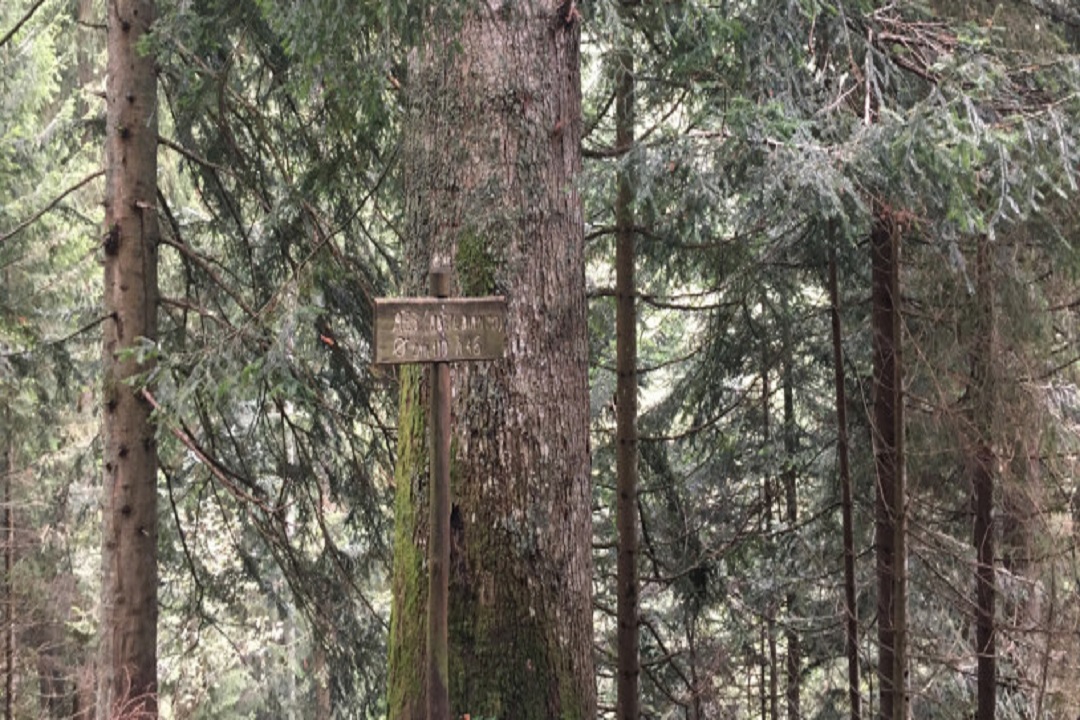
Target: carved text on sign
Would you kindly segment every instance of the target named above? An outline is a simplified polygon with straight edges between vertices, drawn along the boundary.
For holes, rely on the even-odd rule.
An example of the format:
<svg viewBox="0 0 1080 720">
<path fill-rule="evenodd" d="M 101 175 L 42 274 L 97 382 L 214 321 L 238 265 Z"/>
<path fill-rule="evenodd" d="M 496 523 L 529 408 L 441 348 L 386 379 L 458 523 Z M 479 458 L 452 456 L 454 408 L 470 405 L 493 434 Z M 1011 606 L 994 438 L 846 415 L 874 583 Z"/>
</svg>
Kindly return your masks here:
<svg viewBox="0 0 1080 720">
<path fill-rule="evenodd" d="M 434 298 L 376 299 L 375 363 L 445 362 L 502 358 L 505 343 L 506 305 L 502 297 L 480 298 Z"/>
</svg>

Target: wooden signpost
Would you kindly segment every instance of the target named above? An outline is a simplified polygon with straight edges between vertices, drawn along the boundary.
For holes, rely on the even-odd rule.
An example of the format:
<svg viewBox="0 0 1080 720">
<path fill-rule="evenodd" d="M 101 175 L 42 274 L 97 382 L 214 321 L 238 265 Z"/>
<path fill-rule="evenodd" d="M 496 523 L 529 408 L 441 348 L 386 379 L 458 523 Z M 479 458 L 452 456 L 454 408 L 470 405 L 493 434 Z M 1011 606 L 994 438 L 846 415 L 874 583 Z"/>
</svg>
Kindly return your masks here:
<svg viewBox="0 0 1080 720">
<path fill-rule="evenodd" d="M 431 365 L 431 452 L 429 537 L 428 546 L 429 584 L 426 644 L 427 720 L 450 720 L 448 692 L 448 601 L 451 503 L 450 498 L 451 390 L 449 362 L 497 359 L 503 357 L 506 333 L 506 303 L 503 297 L 449 298 L 450 272 L 440 268 L 429 273 L 431 298 L 375 299 L 375 363 L 384 364 L 426 363 Z"/>
</svg>

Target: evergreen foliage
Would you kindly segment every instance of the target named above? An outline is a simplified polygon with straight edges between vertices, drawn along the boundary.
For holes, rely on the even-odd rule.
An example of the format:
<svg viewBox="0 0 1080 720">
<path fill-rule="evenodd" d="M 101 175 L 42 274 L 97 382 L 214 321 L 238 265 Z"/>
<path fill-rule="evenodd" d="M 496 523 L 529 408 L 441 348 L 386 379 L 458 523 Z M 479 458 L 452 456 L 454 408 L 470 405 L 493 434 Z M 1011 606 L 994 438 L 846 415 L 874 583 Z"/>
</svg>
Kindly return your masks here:
<svg viewBox="0 0 1080 720">
<path fill-rule="evenodd" d="M 594 0 L 566 5 L 581 16 L 583 36 L 585 207 L 590 312 L 595 618 L 601 715 L 615 712 L 615 354 L 614 251 L 616 178 L 633 176 L 638 290 L 642 707 L 648 718 L 786 717 L 785 655 L 797 639 L 801 718 L 848 715 L 832 349 L 826 271 L 831 250 L 839 269 L 852 473 L 863 717 L 877 712 L 869 252 L 874 206 L 887 208 L 902 234 L 901 300 L 908 452 L 910 686 L 914 718 L 967 718 L 976 710 L 975 598 L 972 489 L 965 475 L 977 446 L 993 449 L 996 540 L 997 718 L 1062 717 L 1078 709 L 1075 628 L 1078 416 L 1076 291 L 1080 124 L 1080 13 L 1062 0 L 801 0 L 707 3 Z M 371 366 L 372 298 L 402 293 L 407 219 L 399 153 L 407 57 L 425 16 L 421 3 L 162 0 L 151 41 L 160 80 L 158 211 L 162 232 L 159 340 L 142 348 L 158 368 L 138 381 L 154 402 L 160 449 L 160 680 L 162 717 L 359 717 L 385 715 L 399 377 Z M 0 692 L 12 717 L 88 717 L 98 618 L 100 291 L 104 42 L 102 1 L 16 0 L 0 3 L 0 443 L 7 568 L 0 603 L 15 639 L 9 666 L 0 634 Z M 627 48 L 634 54 L 636 128 L 631 146 L 616 143 L 614 65 Z M 975 249 L 985 236 L 994 278 L 995 342 L 984 366 Z M 995 377 L 995 397 L 978 401 L 977 364 Z M 498 278 L 480 277 L 469 292 L 488 293 Z"/>
</svg>

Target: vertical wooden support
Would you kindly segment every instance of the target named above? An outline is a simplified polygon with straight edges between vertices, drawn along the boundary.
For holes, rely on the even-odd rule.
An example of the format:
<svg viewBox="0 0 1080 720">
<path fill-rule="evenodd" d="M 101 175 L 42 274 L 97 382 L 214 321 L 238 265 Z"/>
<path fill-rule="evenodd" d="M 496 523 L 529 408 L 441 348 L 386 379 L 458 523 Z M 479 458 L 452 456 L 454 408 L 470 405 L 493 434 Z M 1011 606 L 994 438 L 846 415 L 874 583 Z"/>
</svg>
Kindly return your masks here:
<svg viewBox="0 0 1080 720">
<path fill-rule="evenodd" d="M 448 619 L 450 532 L 450 417 L 451 397 L 450 370 L 448 361 L 431 363 L 431 423 L 430 528 L 428 551 L 429 578 L 427 640 L 427 720 L 449 720 L 448 677 Z M 450 288 L 450 273 L 443 268 L 430 272 L 430 295 L 440 298 L 448 297 Z"/>
</svg>

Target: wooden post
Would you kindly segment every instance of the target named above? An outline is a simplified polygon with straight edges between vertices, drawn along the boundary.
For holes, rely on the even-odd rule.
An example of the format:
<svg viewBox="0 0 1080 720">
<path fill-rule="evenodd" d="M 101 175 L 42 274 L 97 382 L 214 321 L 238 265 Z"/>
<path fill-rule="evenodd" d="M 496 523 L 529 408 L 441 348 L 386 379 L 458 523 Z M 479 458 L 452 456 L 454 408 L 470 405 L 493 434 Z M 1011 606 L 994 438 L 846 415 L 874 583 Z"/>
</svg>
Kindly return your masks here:
<svg viewBox="0 0 1080 720">
<path fill-rule="evenodd" d="M 451 275 L 449 269 L 432 269 L 429 278 L 429 298 L 375 299 L 374 362 L 382 364 L 424 363 L 430 365 L 431 401 L 429 423 L 431 438 L 428 557 L 429 581 L 426 632 L 426 694 L 427 720 L 450 720 L 448 689 L 448 619 L 451 503 L 450 494 L 451 397 L 450 362 L 491 360 L 503 357 L 507 313 L 505 297 L 497 296 L 474 298 L 450 298 Z"/>
<path fill-rule="evenodd" d="M 429 580 L 427 634 L 427 696 L 428 720 L 449 720 L 448 675 L 448 611 L 450 547 L 450 475 L 451 393 L 449 362 L 433 362 L 431 366 L 431 458 L 429 519 L 430 527 L 428 552 L 429 562 Z M 430 294 L 438 299 L 449 296 L 450 276 L 446 269 L 437 269 L 430 272 Z"/>
</svg>

